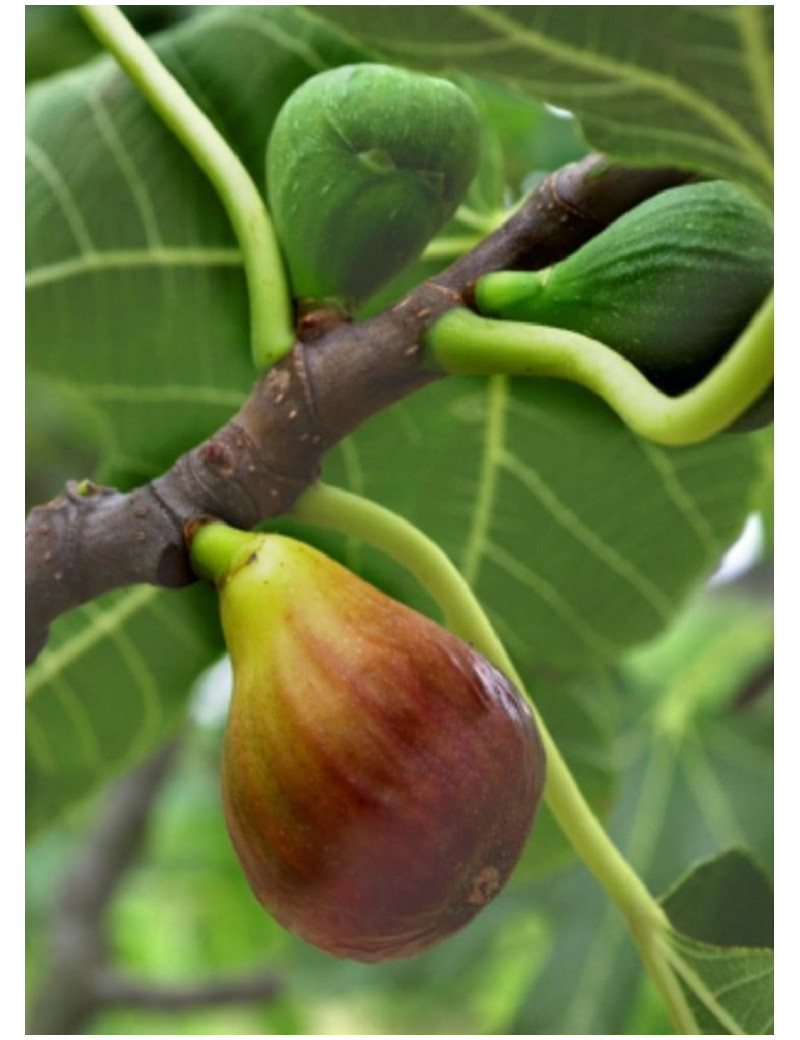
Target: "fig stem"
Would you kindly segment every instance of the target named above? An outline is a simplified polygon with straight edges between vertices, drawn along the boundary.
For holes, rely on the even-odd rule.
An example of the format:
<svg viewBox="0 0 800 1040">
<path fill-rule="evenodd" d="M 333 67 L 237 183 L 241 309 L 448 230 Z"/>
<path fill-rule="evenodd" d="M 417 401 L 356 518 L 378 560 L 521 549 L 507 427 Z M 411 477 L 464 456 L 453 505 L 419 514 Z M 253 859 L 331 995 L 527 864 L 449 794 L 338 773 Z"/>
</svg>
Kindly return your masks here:
<svg viewBox="0 0 800 1040">
<path fill-rule="evenodd" d="M 258 540 L 258 535 L 233 528 L 224 523 L 216 521 L 191 525 L 186 534 L 192 568 L 199 577 L 212 581 L 217 585 L 235 569 L 237 556 L 245 554 L 249 544 Z"/>
<path fill-rule="evenodd" d="M 296 502 L 292 513 L 297 519 L 358 538 L 386 553 L 411 573 L 438 604 L 450 629 L 477 649 L 512 680 L 533 707 L 546 755 L 547 769 L 544 799 L 577 854 L 625 916 L 645 965 L 668 1006 L 675 1025 L 680 1032 L 698 1032 L 686 1004 L 656 940 L 669 933 L 670 927 L 666 914 L 605 831 L 582 794 L 503 646 L 468 583 L 442 549 L 413 524 L 381 505 L 341 489 L 319 483 L 308 489 Z"/>
<path fill-rule="evenodd" d="M 266 205 L 250 175 L 226 140 L 115 5 L 76 5 L 77 10 L 100 42 L 120 64 L 146 100 L 177 137 L 210 180 L 226 210 L 242 253 L 249 298 L 251 329 L 251 347 L 254 364 L 260 370 L 269 367 L 287 354 L 295 341 L 291 301 L 280 249 Z"/>
<path fill-rule="evenodd" d="M 571 331 L 532 324 L 483 318 L 461 307 L 446 314 L 427 332 L 424 343 L 430 356 L 448 373 L 478 375 L 505 374 L 561 378 L 583 385 L 601 397 L 635 433 L 656 443 L 673 446 L 699 443 L 724 430 L 768 389 L 773 379 L 774 293 L 770 294 L 729 351 L 699 384 L 677 397 L 662 393 L 620 354 L 600 342 Z"/>
</svg>

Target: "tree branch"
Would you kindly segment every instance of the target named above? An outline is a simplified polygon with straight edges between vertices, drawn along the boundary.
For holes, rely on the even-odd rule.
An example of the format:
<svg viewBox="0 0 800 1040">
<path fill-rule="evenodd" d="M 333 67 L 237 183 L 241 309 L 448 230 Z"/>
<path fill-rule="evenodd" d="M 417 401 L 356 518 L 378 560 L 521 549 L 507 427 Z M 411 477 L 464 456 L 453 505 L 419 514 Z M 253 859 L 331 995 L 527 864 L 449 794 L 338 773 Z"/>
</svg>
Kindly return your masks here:
<svg viewBox="0 0 800 1040">
<path fill-rule="evenodd" d="M 239 978 L 210 979 L 189 985 L 168 986 L 126 978 L 110 967 L 110 951 L 104 925 L 108 907 L 143 846 L 151 811 L 173 769 L 181 746 L 178 739 L 169 742 L 143 765 L 129 774 L 116 785 L 78 857 L 65 875 L 55 900 L 49 925 L 49 972 L 33 1004 L 29 1035 L 66 1035 L 80 1033 L 101 1009 L 118 1006 L 167 1011 L 274 999 L 282 990 L 282 981 L 267 970 Z"/>
<path fill-rule="evenodd" d="M 211 516 L 244 529 L 289 510 L 299 494 L 317 478 L 325 452 L 373 415 L 445 374 L 422 355 L 418 342 L 423 333 L 449 309 L 470 304 L 472 287 L 477 278 L 496 269 L 538 269 L 562 258 L 645 198 L 688 179 L 685 173 L 666 169 L 639 169 L 610 165 L 596 154 L 550 175 L 505 225 L 458 261 L 375 318 L 357 324 L 317 322 L 313 314 L 300 321 L 298 341 L 288 356 L 260 379 L 238 413 L 208 440 L 182 456 L 168 472 L 127 494 L 85 482 L 70 482 L 61 496 L 31 511 L 26 528 L 26 661 L 32 661 L 46 641 L 49 624 L 62 613 L 117 587 L 141 582 L 176 588 L 194 581 L 184 542 L 184 526 L 197 516 Z"/>
<path fill-rule="evenodd" d="M 49 931 L 49 973 L 34 1003 L 28 1032 L 32 1035 L 69 1034 L 78 1032 L 99 1007 L 95 986 L 99 973 L 104 971 L 108 953 L 103 918 L 111 898 L 134 861 L 144 839 L 150 810 L 172 768 L 179 747 L 174 740 L 117 784 L 78 858 L 63 879 L 53 907 Z"/>
<path fill-rule="evenodd" d="M 185 986 L 164 986 L 124 978 L 111 971 L 97 979 L 96 990 L 98 1000 L 106 1006 L 133 1007 L 151 1011 L 176 1011 L 195 1008 L 273 1000 L 283 989 L 281 980 L 269 972 L 259 973 L 248 977 L 211 979 Z"/>
</svg>

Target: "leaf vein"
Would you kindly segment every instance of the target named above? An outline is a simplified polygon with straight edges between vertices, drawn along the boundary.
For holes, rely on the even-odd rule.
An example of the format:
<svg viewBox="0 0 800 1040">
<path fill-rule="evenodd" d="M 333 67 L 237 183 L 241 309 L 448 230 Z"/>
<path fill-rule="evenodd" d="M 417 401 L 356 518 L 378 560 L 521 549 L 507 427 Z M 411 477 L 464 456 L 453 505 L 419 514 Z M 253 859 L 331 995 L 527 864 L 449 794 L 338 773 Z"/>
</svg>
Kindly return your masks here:
<svg viewBox="0 0 800 1040">
<path fill-rule="evenodd" d="M 531 50 L 545 53 L 577 68 L 596 72 L 618 79 L 629 80 L 697 115 L 750 158 L 755 167 L 765 173 L 769 182 L 772 178 L 772 162 L 758 142 L 737 122 L 710 100 L 684 84 L 659 72 L 579 49 L 537 32 L 495 9 L 481 6 L 459 6 L 460 11 L 481 22 L 497 33 L 512 37 Z"/>
<path fill-rule="evenodd" d="M 774 105 L 772 71 L 772 58 L 762 30 L 763 13 L 758 6 L 748 5 L 736 5 L 735 10 L 736 25 L 743 45 L 746 69 L 760 109 L 768 140 L 772 141 L 774 133 Z"/>
<path fill-rule="evenodd" d="M 532 591 L 560 616 L 567 626 L 588 646 L 605 660 L 612 661 L 617 658 L 622 648 L 608 640 L 590 627 L 572 608 L 557 591 L 554 586 L 503 549 L 487 539 L 484 549 L 484 556 L 524 587 Z"/>
<path fill-rule="evenodd" d="M 503 376 L 493 376 L 487 382 L 486 431 L 478 481 L 477 493 L 473 499 L 472 521 L 464 550 L 461 569 L 465 579 L 470 586 L 474 586 L 478 576 L 481 558 L 488 536 L 497 493 L 498 472 L 505 439 L 506 404 L 508 396 L 508 379 Z"/>
<path fill-rule="evenodd" d="M 643 573 L 591 530 L 552 490 L 537 472 L 510 453 L 502 452 L 501 462 L 504 469 L 515 477 L 543 506 L 558 526 L 570 533 L 585 549 L 639 594 L 662 621 L 669 621 L 674 613 L 674 606 L 664 592 Z"/>
<path fill-rule="evenodd" d="M 101 776 L 102 758 L 96 736 L 91 724 L 91 720 L 82 700 L 68 681 L 61 675 L 54 675 L 51 680 L 51 688 L 54 694 L 61 703 L 77 734 L 78 741 L 83 750 L 85 763 L 89 770 L 97 777 Z"/>
<path fill-rule="evenodd" d="M 85 93 L 93 118 L 102 137 L 109 149 L 131 191 L 135 206 L 139 213 L 147 242 L 155 248 L 163 244 L 154 208 L 151 201 L 148 189 L 144 183 L 131 155 L 116 127 L 102 96 L 96 85 Z"/>
<path fill-rule="evenodd" d="M 85 253 L 56 262 L 35 267 L 26 272 L 25 283 L 26 291 L 88 273 L 100 273 L 107 270 L 151 267 L 198 267 L 202 268 L 223 267 L 242 267 L 242 258 L 238 249 L 219 247 L 192 247 L 162 246 L 157 248 L 96 251 Z"/>
<path fill-rule="evenodd" d="M 162 713 L 157 682 L 142 653 L 122 626 L 115 626 L 107 633 L 125 663 L 130 674 L 141 694 L 141 730 L 132 738 L 130 753 L 135 755 L 134 747 L 147 748 L 151 739 L 157 732 Z M 102 614 L 102 609 L 91 603 L 84 608 L 90 619 L 96 619 L 98 614 Z"/>
<path fill-rule="evenodd" d="M 29 672 L 26 696 L 33 697 L 54 677 L 58 675 L 96 645 L 101 639 L 110 635 L 139 610 L 143 609 L 159 592 L 155 587 L 139 586 L 125 592 L 113 606 L 105 610 L 97 609 L 87 612 L 86 607 L 78 609 L 89 618 L 83 627 L 57 646 L 45 649 Z"/>
<path fill-rule="evenodd" d="M 25 154 L 48 185 L 82 254 L 93 254 L 96 248 L 82 214 L 65 177 L 42 147 L 28 137 L 25 141 Z"/>
<path fill-rule="evenodd" d="M 645 457 L 658 475 L 665 493 L 682 515 L 704 548 L 709 563 L 721 553 L 722 547 L 703 513 L 699 510 L 679 479 L 674 465 L 669 456 L 642 438 L 635 439 Z"/>
</svg>

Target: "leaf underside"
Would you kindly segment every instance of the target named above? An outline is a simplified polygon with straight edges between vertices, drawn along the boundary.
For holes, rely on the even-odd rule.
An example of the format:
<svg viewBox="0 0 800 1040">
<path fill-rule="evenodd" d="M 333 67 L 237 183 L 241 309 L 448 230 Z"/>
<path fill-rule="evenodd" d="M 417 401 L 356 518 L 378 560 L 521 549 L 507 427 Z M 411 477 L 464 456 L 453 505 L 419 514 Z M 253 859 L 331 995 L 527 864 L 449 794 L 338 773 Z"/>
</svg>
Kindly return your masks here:
<svg viewBox="0 0 800 1040">
<path fill-rule="evenodd" d="M 772 201 L 773 60 L 772 56 L 773 12 L 772 6 L 592 6 L 461 6 L 428 8 L 423 6 L 313 7 L 309 9 L 351 32 L 357 39 L 397 61 L 425 68 L 452 67 L 504 82 L 518 92 L 569 110 L 579 118 L 586 137 L 593 147 L 628 163 L 675 165 L 742 182 L 770 206 Z"/>
</svg>

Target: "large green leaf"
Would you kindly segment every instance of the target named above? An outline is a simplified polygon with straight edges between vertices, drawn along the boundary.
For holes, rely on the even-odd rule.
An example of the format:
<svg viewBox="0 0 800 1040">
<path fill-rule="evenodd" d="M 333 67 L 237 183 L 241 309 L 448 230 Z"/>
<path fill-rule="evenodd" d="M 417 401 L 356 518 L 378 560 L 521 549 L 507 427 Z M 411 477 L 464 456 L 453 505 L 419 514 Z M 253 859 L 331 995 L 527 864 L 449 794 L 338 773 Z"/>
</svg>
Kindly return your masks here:
<svg viewBox="0 0 800 1040">
<path fill-rule="evenodd" d="M 693 940 L 721 946 L 773 948 L 774 942 L 774 899 L 771 885 L 763 872 L 749 855 L 738 849 L 734 849 L 697 865 L 664 896 L 661 901 L 673 927 L 684 936 Z"/>
<path fill-rule="evenodd" d="M 773 1032 L 773 893 L 768 880 L 749 856 L 734 850 L 700 864 L 680 881 L 663 899 L 663 905 L 678 933 L 671 942 L 677 958 L 676 967 L 692 1010 L 704 1033 L 762 1035 Z"/>
<path fill-rule="evenodd" d="M 759 604 L 730 602 L 717 595 L 702 600 L 679 624 L 686 638 L 679 643 L 672 634 L 664 641 L 672 645 L 674 674 L 648 689 L 644 677 L 645 657 L 652 656 L 653 677 L 666 658 L 664 642 L 649 651 L 637 651 L 635 666 L 628 670 L 626 726 L 619 745 L 623 782 L 609 822 L 611 836 L 652 891 L 664 890 L 691 865 L 733 845 L 750 847 L 765 862 L 771 855 L 772 716 L 766 701 L 745 712 L 731 712 L 731 704 L 755 664 L 771 652 L 771 617 Z M 629 1026 L 645 991 L 653 1019 L 663 1027 L 642 1032 L 670 1032 L 661 1004 L 648 982 L 642 990 L 642 967 L 621 916 L 583 866 L 579 866 L 519 893 L 529 911 L 539 908 L 554 940 L 546 966 L 507 1031 L 528 1034 L 621 1034 L 638 1031 Z M 709 899 L 710 885 L 715 887 L 714 905 L 728 910 L 727 935 L 735 927 L 730 918 L 747 912 L 733 896 L 744 889 L 733 862 L 731 872 L 711 871 L 691 884 L 704 886 L 691 898 Z M 691 914 L 674 888 L 666 904 L 689 935 L 680 941 L 680 952 L 700 956 L 693 946 L 699 936 L 708 939 L 708 915 L 701 925 L 697 906 Z M 707 645 L 694 645 L 688 634 L 699 624 L 707 631 Z M 738 987 L 731 965 L 715 961 L 708 967 L 731 972 L 732 994 Z M 708 685 L 719 694 L 710 704 L 705 695 Z M 720 941 L 726 933 L 717 921 L 715 934 Z M 708 1032 L 725 1032 L 703 1019 Z M 748 1020 L 748 1025 L 765 1025 L 759 1010 L 759 1021 Z M 689 965 L 702 971 L 690 956 Z"/>
<path fill-rule="evenodd" d="M 208 181 L 111 59 L 101 59 L 32 87 L 27 93 L 27 369 L 52 392 L 59 389 L 83 399 L 105 427 L 106 469 L 138 482 L 166 467 L 180 452 L 210 433 L 234 412 L 255 377 L 250 361 L 246 296 L 240 258 L 225 214 Z M 260 186 L 264 178 L 264 156 L 269 129 L 282 102 L 304 79 L 326 67 L 357 59 L 362 53 L 342 41 L 338 33 L 290 7 L 244 7 L 214 9 L 157 38 L 154 45 L 161 57 L 230 141 Z"/>
<path fill-rule="evenodd" d="M 149 586 L 138 586 L 111 593 L 64 616 L 54 625 L 47 646 L 28 671 L 26 713 L 27 776 L 27 827 L 33 834 L 76 801 L 113 776 L 141 761 L 162 742 L 180 719 L 194 678 L 221 650 L 214 597 L 208 587 L 198 587 L 172 594 Z"/>
<path fill-rule="evenodd" d="M 608 408 L 586 391 L 555 381 L 493 379 L 451 379 L 433 386 L 376 417 L 327 458 L 324 478 L 385 504 L 415 523 L 445 549 L 476 591 L 518 664 L 535 680 L 537 672 L 571 674 L 598 663 L 613 664 L 627 647 L 651 638 L 672 621 L 698 579 L 713 570 L 724 548 L 739 533 L 761 475 L 756 443 L 746 437 L 721 436 L 696 447 L 660 449 L 632 435 Z M 406 598 L 415 595 L 408 585 L 396 584 L 392 589 Z M 362 557 L 352 551 L 346 560 L 357 569 L 364 565 Z"/>
<path fill-rule="evenodd" d="M 519 91 L 576 113 L 592 146 L 627 161 L 685 166 L 743 182 L 770 203 L 772 188 L 772 6 L 465 6 L 380 6 L 369 7 L 321 6 L 310 9 L 344 27 L 378 51 L 403 62 L 424 67 L 452 67 L 504 81 Z"/>
</svg>

